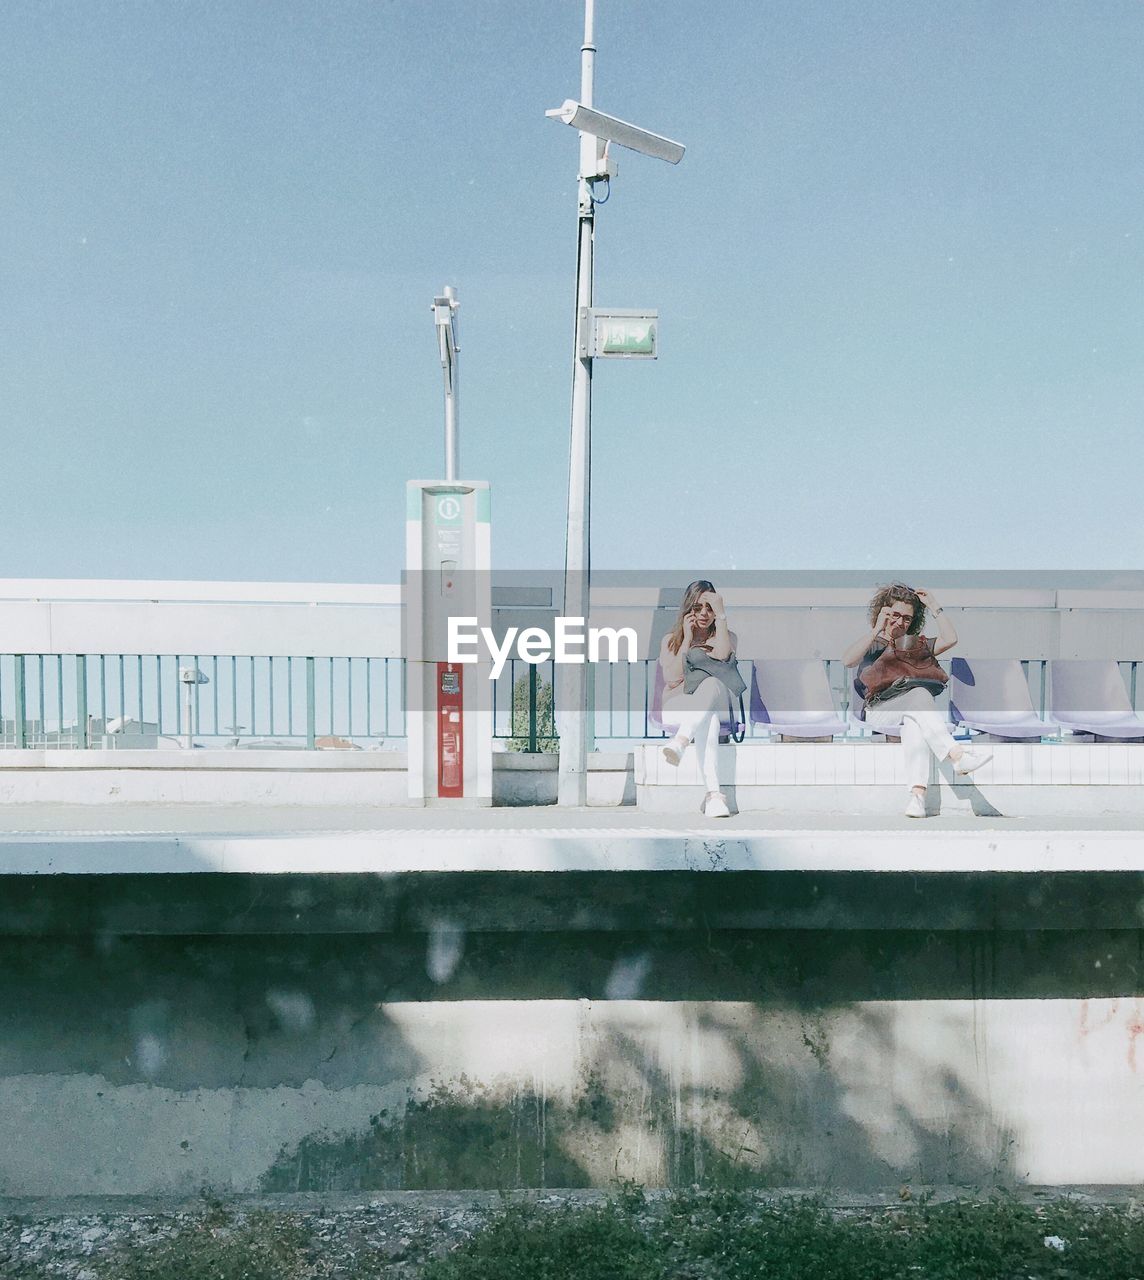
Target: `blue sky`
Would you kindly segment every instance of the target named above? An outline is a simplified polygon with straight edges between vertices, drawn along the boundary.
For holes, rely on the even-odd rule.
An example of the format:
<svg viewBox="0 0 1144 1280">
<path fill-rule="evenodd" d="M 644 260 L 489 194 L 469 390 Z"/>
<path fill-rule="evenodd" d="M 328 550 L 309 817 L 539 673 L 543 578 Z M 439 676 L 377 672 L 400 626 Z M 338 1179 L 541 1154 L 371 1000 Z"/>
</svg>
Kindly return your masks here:
<svg viewBox="0 0 1144 1280">
<path fill-rule="evenodd" d="M 562 563 L 572 340 L 576 135 L 543 114 L 578 91 L 581 0 L 346 0 L 206 3 L 194 0 L 8 0 L 0 91 L 5 191 L 0 219 L 0 417 L 8 470 L 0 516 L 5 575 L 393 581 L 401 566 L 403 481 L 441 472 L 442 394 L 429 302 L 446 282 L 461 296 L 463 472 L 493 483 L 494 559 L 500 567 L 550 567 Z M 654 363 L 599 362 L 595 375 L 593 561 L 603 568 L 731 569 L 1141 567 L 1144 385 L 1144 4 L 1132 2 L 757 3 L 597 0 L 597 105 L 688 144 L 678 168 L 629 154 L 597 219 L 597 303 L 660 309 L 662 357 Z"/>
</svg>

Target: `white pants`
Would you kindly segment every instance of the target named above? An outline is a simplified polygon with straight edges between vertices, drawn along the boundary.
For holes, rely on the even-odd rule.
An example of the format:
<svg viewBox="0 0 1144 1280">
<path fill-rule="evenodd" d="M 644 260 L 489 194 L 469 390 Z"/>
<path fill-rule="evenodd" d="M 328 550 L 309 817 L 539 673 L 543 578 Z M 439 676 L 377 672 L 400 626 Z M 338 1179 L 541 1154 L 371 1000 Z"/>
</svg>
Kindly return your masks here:
<svg viewBox="0 0 1144 1280">
<path fill-rule="evenodd" d="M 927 786 L 930 772 L 930 753 L 940 762 L 946 758 L 954 743 L 944 716 L 937 710 L 933 696 L 926 689 L 915 688 L 882 703 L 866 707 L 865 722 L 874 729 L 894 731 L 900 723 L 908 784 L 910 788 Z"/>
<path fill-rule="evenodd" d="M 695 742 L 700 770 L 707 792 L 720 791 L 716 769 L 721 717 L 728 707 L 728 693 L 725 685 L 715 676 L 707 676 L 692 694 L 682 693 L 682 686 L 665 697 L 662 708 L 662 721 L 664 726 Z"/>
</svg>

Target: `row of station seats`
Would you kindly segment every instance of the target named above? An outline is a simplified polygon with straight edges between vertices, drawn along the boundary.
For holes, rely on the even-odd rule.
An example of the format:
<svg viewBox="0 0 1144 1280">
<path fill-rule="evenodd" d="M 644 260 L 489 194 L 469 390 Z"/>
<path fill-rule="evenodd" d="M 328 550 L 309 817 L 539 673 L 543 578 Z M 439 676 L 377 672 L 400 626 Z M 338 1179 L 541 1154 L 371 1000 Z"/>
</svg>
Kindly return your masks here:
<svg viewBox="0 0 1144 1280">
<path fill-rule="evenodd" d="M 1017 659 L 969 659 L 954 657 L 950 664 L 948 710 L 953 725 L 1009 741 L 1035 741 L 1067 731 L 1113 741 L 1144 740 L 1144 720 L 1135 712 L 1117 662 L 1103 659 L 1056 659 L 1049 662 L 1049 720 L 1041 719 L 1033 705 L 1024 668 Z M 865 709 L 860 696 L 852 691 L 849 707 L 850 727 L 839 715 L 822 659 L 757 659 L 750 662 L 752 673 L 748 716 L 751 724 L 767 733 L 793 739 L 823 739 L 861 729 Z M 663 675 L 658 663 L 649 722 L 656 731 L 665 732 L 662 725 Z M 892 726 L 882 731 L 888 738 L 897 736 Z M 740 726 L 724 723 L 725 734 Z"/>
</svg>

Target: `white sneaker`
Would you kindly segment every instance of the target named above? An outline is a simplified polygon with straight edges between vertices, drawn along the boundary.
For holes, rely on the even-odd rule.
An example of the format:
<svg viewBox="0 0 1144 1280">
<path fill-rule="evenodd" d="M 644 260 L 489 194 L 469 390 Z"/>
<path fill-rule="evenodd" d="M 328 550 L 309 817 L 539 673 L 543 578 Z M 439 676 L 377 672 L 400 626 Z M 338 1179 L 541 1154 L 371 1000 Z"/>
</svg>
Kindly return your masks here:
<svg viewBox="0 0 1144 1280">
<path fill-rule="evenodd" d="M 704 816 L 711 818 L 725 818 L 730 816 L 730 811 L 722 794 L 718 792 L 711 792 L 705 797 L 704 804 L 702 809 Z"/>
<path fill-rule="evenodd" d="M 954 765 L 954 773 L 960 775 L 967 775 L 992 759 L 992 752 L 984 751 L 965 750 L 960 758 Z"/>
<path fill-rule="evenodd" d="M 688 739 L 677 735 L 662 747 L 662 757 L 670 766 L 678 766 L 688 743 Z"/>
<path fill-rule="evenodd" d="M 924 797 L 912 791 L 905 810 L 905 816 L 912 818 L 922 818 L 926 817 L 925 801 Z"/>
</svg>

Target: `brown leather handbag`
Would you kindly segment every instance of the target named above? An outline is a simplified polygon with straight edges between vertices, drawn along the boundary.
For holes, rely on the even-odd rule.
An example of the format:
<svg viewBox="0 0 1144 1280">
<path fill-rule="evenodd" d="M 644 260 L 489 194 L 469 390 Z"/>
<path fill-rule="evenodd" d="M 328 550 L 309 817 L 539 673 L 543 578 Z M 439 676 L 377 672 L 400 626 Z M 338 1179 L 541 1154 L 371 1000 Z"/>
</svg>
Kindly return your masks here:
<svg viewBox="0 0 1144 1280">
<path fill-rule="evenodd" d="M 948 680 L 948 675 L 940 666 L 934 657 L 932 640 L 926 636 L 908 634 L 899 637 L 860 673 L 861 680 L 866 690 L 865 701 L 868 706 L 889 699 L 914 688 L 923 688 L 935 696 L 943 690 Z"/>
</svg>

